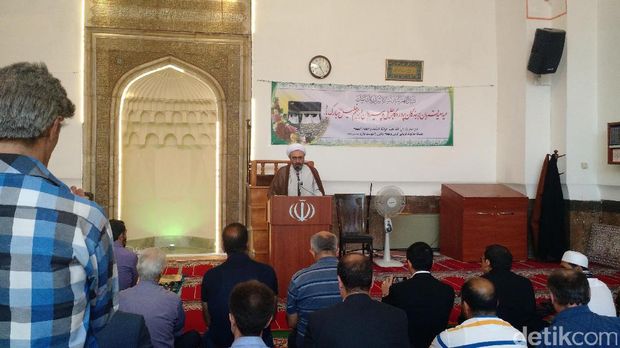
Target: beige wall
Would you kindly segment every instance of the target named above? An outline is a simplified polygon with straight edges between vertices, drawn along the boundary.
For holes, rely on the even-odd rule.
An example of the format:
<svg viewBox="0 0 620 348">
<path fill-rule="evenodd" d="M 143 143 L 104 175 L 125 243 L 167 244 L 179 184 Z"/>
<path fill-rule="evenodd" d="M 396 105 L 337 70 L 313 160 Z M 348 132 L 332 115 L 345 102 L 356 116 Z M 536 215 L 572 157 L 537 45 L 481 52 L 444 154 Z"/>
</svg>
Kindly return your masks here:
<svg viewBox="0 0 620 348">
<path fill-rule="evenodd" d="M 598 2 L 576 1 L 569 1 L 569 12 L 567 18 L 566 62 L 567 66 L 566 93 L 566 182 L 571 199 L 578 200 L 600 200 L 600 194 L 596 185 L 596 173 L 600 167 L 597 160 L 602 149 L 596 149 L 597 137 L 601 135 L 597 129 L 597 39 L 596 35 L 597 9 Z"/>
<path fill-rule="evenodd" d="M 598 179 L 602 199 L 620 201 L 620 165 L 607 165 L 607 122 L 620 122 L 620 44 L 620 2 L 615 0 L 599 0 L 598 12 L 597 39 L 598 42 L 597 49 L 598 54 L 596 64 L 598 71 L 597 93 L 598 97 L 598 124 L 596 130 L 596 135 L 595 145 L 597 153 Z"/>
<path fill-rule="evenodd" d="M 285 146 L 270 146 L 269 129 L 270 84 L 262 80 L 337 84 L 454 86 L 454 147 L 380 148 L 310 146 L 308 155 L 315 163 L 320 172 L 328 193 L 367 191 L 371 179 L 376 191 L 382 185 L 395 182 L 409 194 L 437 195 L 442 182 L 492 182 L 496 181 L 497 79 L 497 50 L 495 34 L 495 1 L 365 1 L 351 0 L 335 1 L 325 0 L 313 1 L 311 7 L 304 1 L 274 0 L 257 0 L 255 4 L 255 32 L 253 38 L 253 96 L 255 100 L 253 127 L 254 159 L 286 159 Z M 385 58 L 424 60 L 424 81 L 420 83 L 385 81 Z M 333 71 L 325 80 L 318 81 L 309 75 L 307 65 L 310 58 L 317 54 L 325 55 L 332 61 Z"/>
<path fill-rule="evenodd" d="M 597 36 L 597 21 L 599 16 L 607 28 L 618 28 L 620 21 L 611 13 L 598 11 L 599 1 L 568 0 L 568 14 L 549 20 L 528 19 L 523 1 L 352 1 L 313 0 L 313 7 L 304 7 L 300 1 L 274 0 L 257 0 L 255 6 L 255 33 L 253 43 L 254 99 L 254 159 L 285 159 L 284 146 L 271 146 L 269 136 L 269 84 L 262 80 L 346 84 L 387 84 L 455 86 L 454 101 L 454 146 L 442 148 L 394 148 L 310 147 L 309 154 L 320 170 L 328 193 L 366 191 L 371 178 L 375 183 L 396 183 L 412 195 L 439 194 L 440 182 L 507 182 L 533 198 L 544 155 L 555 150 L 568 155 L 559 161 L 567 199 L 596 200 L 601 198 L 597 177 L 597 172 L 608 173 L 599 165 L 601 153 L 598 139 L 604 135 L 597 119 L 597 47 L 614 46 L 612 37 Z M 542 27 L 553 27 L 567 30 L 567 45 L 557 74 L 537 78 L 526 69 L 535 30 Z M 383 63 L 386 58 L 421 59 L 425 61 L 424 83 L 397 83 L 385 81 Z M 307 60 L 315 54 L 328 55 L 334 66 L 332 74 L 323 81 L 314 80 L 307 72 Z M 552 17 L 565 9 L 562 1 L 529 0 L 530 15 Z M 620 5 L 611 1 L 602 1 L 601 6 L 612 9 Z"/>
<path fill-rule="evenodd" d="M 425 61 L 424 82 L 404 84 L 455 86 L 454 111 L 454 146 L 442 148 L 387 148 L 311 147 L 308 154 L 320 170 L 329 193 L 366 191 L 371 178 L 378 185 L 390 183 L 401 185 L 408 194 L 438 194 L 441 182 L 504 182 L 518 185 L 531 196 L 543 154 L 555 148 L 568 155 L 561 164 L 570 199 L 620 199 L 620 166 L 606 165 L 606 122 L 618 121 L 619 60 L 620 3 L 614 0 L 568 0 L 568 15 L 553 21 L 529 21 L 524 18 L 523 2 L 515 0 L 509 2 L 488 0 L 450 1 L 394 0 L 390 1 L 314 0 L 311 7 L 306 0 L 257 0 L 254 4 L 256 21 L 253 42 L 253 159 L 285 159 L 284 146 L 271 146 L 269 142 L 269 84 L 262 80 L 316 82 L 307 72 L 308 59 L 317 53 L 328 56 L 335 67 L 324 83 L 349 84 L 400 84 L 383 80 L 385 58 L 420 59 Z M 76 0 L 9 0 L 0 2 L 0 65 L 25 60 L 42 60 L 59 77 L 78 106 L 82 105 L 81 84 L 81 2 Z M 568 34 L 564 57 L 557 74 L 536 86 L 524 67 L 535 30 L 539 25 L 565 28 Z M 80 141 L 82 134 L 79 114 L 65 129 L 49 167 L 65 182 L 80 184 L 82 172 Z"/>
<path fill-rule="evenodd" d="M 69 185 L 82 185 L 82 151 L 80 146 L 82 137 L 82 91 L 83 69 L 81 65 L 82 49 L 81 30 L 82 6 L 80 0 L 32 0 L 26 1 L 8 0 L 0 2 L 0 66 L 22 61 L 45 62 L 53 75 L 60 79 L 70 98 L 76 105 L 76 115 L 62 131 L 59 143 L 52 157 L 49 165 L 54 174 Z"/>
</svg>

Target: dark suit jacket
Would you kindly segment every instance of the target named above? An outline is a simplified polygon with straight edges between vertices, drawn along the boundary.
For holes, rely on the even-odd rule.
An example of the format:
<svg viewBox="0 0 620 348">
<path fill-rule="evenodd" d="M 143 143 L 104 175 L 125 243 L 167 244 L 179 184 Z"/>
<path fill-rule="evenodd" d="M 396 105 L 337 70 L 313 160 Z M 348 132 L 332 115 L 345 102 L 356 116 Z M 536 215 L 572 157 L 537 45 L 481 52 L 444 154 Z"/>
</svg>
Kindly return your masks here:
<svg viewBox="0 0 620 348">
<path fill-rule="evenodd" d="M 211 269 L 204 274 L 201 289 L 201 299 L 208 304 L 208 310 L 211 322 L 205 336 L 205 340 L 211 345 L 211 341 L 215 346 L 230 347 L 234 341 L 234 337 L 231 331 L 229 317 L 229 299 L 233 288 L 239 283 L 250 280 L 257 280 L 266 285 L 276 294 L 278 293 L 278 284 L 275 272 L 271 266 L 254 261 L 245 252 L 234 252 L 229 254 L 227 260 L 220 265 Z M 273 338 L 269 325 L 263 332 L 263 338 L 267 346 L 274 347 Z"/>
<path fill-rule="evenodd" d="M 95 335 L 100 348 L 114 348 L 118 347 L 137 348 L 149 348 L 153 347 L 151 341 L 149 332 L 142 315 L 117 311 L 105 327 Z"/>
<path fill-rule="evenodd" d="M 361 348 L 378 348 L 409 347 L 407 332 L 406 315 L 402 310 L 373 300 L 366 294 L 354 294 L 348 296 L 343 302 L 328 308 L 314 312 L 310 316 L 303 347 L 311 347 L 348 348 L 352 347 Z"/>
<path fill-rule="evenodd" d="M 389 295 L 383 298 L 383 302 L 387 303 L 402 309 L 407 313 L 409 338 L 412 348 L 422 347 L 426 348 L 430 345 L 437 334 L 446 329 L 451 311 L 454 303 L 454 290 L 448 285 L 443 283 L 435 278 L 429 273 L 417 273 L 411 278 L 400 283 L 395 284 L 391 286 Z"/>
<path fill-rule="evenodd" d="M 534 290 L 530 280 L 510 271 L 492 270 L 482 276 L 494 284 L 498 298 L 498 303 L 497 316 L 502 319 L 508 322 L 520 332 L 525 325 L 531 331 L 539 331 L 546 326 L 545 322 L 537 315 Z"/>
</svg>

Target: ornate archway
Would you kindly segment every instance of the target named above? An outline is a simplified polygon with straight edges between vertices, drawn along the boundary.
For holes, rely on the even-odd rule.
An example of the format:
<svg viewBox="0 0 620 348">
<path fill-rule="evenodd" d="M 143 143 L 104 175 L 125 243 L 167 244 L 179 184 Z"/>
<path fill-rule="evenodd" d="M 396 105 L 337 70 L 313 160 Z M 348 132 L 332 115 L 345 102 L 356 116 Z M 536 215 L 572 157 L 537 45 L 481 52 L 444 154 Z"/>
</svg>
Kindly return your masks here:
<svg viewBox="0 0 620 348">
<path fill-rule="evenodd" d="M 115 147 L 111 150 L 116 160 L 113 181 L 116 200 L 112 208 L 115 217 L 124 220 L 129 230 L 130 245 L 137 247 L 158 246 L 167 248 L 169 252 L 182 253 L 215 252 L 217 244 L 217 233 L 220 229 L 221 186 L 221 127 L 225 118 L 221 110 L 224 103 L 222 89 L 212 77 L 199 69 L 172 57 L 166 57 L 133 69 L 120 79 L 114 90 Z"/>
<path fill-rule="evenodd" d="M 85 40 L 86 55 L 85 74 L 84 172 L 83 182 L 85 189 L 94 192 L 96 201 L 105 208 L 110 216 L 115 216 L 118 202 L 117 172 L 118 164 L 117 142 L 118 114 L 121 94 L 125 86 L 143 72 L 169 65 L 179 65 L 182 70 L 208 83 L 216 91 L 221 122 L 220 153 L 221 191 L 220 220 L 222 225 L 235 221 L 245 221 L 245 191 L 247 154 L 246 121 L 249 117 L 250 75 L 250 1 L 240 1 L 218 4 L 191 2 L 194 7 L 179 11 L 170 11 L 166 4 L 152 3 L 138 5 L 153 7 L 131 12 L 133 16 L 144 17 L 144 21 L 126 17 L 124 7 L 130 6 L 128 2 L 91 0 L 87 4 Z M 153 15 L 161 12 L 162 16 L 156 21 L 151 20 Z M 213 11 L 213 16 L 204 16 Z"/>
</svg>

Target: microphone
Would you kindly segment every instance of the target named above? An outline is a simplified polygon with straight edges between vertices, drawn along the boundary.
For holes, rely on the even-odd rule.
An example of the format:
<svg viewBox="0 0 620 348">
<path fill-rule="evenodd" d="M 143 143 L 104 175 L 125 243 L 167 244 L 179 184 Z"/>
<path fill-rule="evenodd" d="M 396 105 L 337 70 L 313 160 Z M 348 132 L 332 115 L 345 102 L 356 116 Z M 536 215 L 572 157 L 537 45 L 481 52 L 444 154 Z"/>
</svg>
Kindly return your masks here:
<svg viewBox="0 0 620 348">
<path fill-rule="evenodd" d="M 312 196 L 316 196 L 316 193 L 308 189 L 303 186 L 303 182 L 300 182 L 299 184 L 301 189 L 302 189 L 306 192 L 311 194 Z"/>
<path fill-rule="evenodd" d="M 300 175 L 299 171 L 295 170 L 297 179 L 297 190 L 298 196 L 301 196 L 301 188 L 303 184 L 302 183 L 300 180 Z"/>
</svg>

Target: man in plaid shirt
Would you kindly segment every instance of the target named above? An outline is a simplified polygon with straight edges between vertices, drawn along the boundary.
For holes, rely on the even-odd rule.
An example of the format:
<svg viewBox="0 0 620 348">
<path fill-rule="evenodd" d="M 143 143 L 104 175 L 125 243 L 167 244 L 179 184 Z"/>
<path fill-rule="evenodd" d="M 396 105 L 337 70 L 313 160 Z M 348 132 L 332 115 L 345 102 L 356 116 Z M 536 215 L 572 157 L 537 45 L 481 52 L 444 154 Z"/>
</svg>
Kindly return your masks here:
<svg viewBox="0 0 620 348">
<path fill-rule="evenodd" d="M 63 118 L 73 117 L 75 108 L 58 80 L 51 75 L 44 64 L 17 63 L 0 69 L 0 347 L 68 347 L 97 346 L 94 334 L 104 326 L 117 307 L 118 284 L 109 224 L 103 210 L 94 203 L 77 195 L 49 172 L 46 166 L 57 143 Z"/>
</svg>

